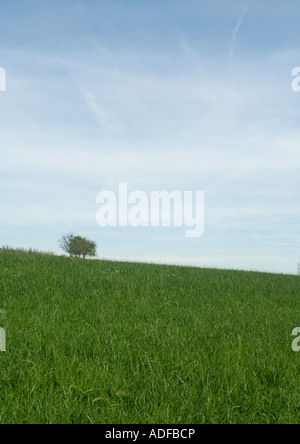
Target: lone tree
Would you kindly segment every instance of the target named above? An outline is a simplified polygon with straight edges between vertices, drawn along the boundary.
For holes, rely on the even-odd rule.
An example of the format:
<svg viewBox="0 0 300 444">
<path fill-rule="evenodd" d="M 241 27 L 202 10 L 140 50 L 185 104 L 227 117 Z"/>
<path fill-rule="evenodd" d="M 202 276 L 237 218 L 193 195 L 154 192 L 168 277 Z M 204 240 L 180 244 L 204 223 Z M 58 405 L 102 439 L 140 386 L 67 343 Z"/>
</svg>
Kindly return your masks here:
<svg viewBox="0 0 300 444">
<path fill-rule="evenodd" d="M 85 238 L 79 236 L 75 236 L 72 234 L 62 236 L 60 243 L 60 248 L 72 257 L 73 256 L 86 258 L 87 257 L 95 257 L 97 253 L 97 248 L 96 243 L 89 240 Z"/>
</svg>

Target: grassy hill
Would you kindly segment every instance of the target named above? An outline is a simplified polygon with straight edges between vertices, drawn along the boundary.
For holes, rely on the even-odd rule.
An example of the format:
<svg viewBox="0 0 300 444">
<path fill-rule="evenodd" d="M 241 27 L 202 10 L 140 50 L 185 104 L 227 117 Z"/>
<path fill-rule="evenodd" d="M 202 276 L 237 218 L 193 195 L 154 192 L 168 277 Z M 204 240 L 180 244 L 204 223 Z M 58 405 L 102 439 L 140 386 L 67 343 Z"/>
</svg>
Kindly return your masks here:
<svg viewBox="0 0 300 444">
<path fill-rule="evenodd" d="M 292 352 L 292 330 L 300 325 L 300 279 L 296 276 L 266 274 L 262 273 L 96 261 L 87 261 L 33 253 L 2 251 L 0 255 L 0 308 L 7 310 L 10 315 L 0 326 L 5 328 L 7 335 L 7 353 L 0 353 L 0 423 L 90 423 L 114 424 L 174 423 L 300 423 L 300 354 Z"/>
</svg>

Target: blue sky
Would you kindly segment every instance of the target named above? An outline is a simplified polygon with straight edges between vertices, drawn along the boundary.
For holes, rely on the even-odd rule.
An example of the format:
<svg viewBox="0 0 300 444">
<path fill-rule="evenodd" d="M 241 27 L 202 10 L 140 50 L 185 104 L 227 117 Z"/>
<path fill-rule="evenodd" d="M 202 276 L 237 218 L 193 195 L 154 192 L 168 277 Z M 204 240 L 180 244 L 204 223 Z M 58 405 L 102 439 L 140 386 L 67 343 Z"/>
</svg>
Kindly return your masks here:
<svg viewBox="0 0 300 444">
<path fill-rule="evenodd" d="M 181 0 L 16 0 L 0 2 L 0 64 L 7 72 L 7 92 L 0 92 L 0 244 L 59 252 L 58 241 L 62 234 L 71 232 L 87 236 L 98 243 L 99 257 L 290 273 L 295 273 L 300 259 L 299 203 L 300 175 L 300 94 L 292 91 L 292 69 L 300 64 L 299 30 L 300 4 L 294 0 L 285 3 L 275 0 L 253 1 Z M 185 239 L 182 229 L 166 228 L 101 228 L 96 225 L 97 195 L 102 190 L 116 190 L 120 182 L 126 182 L 131 190 L 205 191 L 205 233 L 200 239 Z"/>
</svg>

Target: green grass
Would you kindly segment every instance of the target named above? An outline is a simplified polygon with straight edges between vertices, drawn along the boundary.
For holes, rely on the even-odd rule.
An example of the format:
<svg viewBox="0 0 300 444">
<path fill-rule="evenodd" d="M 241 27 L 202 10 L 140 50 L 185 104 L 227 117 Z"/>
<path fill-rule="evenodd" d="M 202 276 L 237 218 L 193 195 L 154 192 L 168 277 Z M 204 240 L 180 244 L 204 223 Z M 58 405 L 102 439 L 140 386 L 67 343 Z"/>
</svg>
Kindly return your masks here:
<svg viewBox="0 0 300 444">
<path fill-rule="evenodd" d="M 67 423 L 136 424 L 283 423 L 300 423 L 300 354 L 292 352 L 292 330 L 300 325 L 300 279 L 296 276 L 265 274 L 261 273 L 97 261 L 87 261 L 26 252 L 5 250 L 0 253 L 0 308 L 8 311 L 9 317 L 0 324 L 7 331 L 7 353 L 0 353 L 0 424 Z"/>
</svg>

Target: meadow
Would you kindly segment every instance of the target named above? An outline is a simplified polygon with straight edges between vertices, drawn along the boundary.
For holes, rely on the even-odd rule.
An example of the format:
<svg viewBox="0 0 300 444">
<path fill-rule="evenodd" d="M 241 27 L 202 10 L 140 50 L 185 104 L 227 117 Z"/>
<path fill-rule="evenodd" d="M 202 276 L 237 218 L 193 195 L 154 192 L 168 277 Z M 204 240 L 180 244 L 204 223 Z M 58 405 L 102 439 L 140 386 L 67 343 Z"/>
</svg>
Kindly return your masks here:
<svg viewBox="0 0 300 444">
<path fill-rule="evenodd" d="M 244 424 L 296 424 L 300 422 L 300 353 L 293 352 L 291 331 L 300 325 L 300 277 L 251 272 L 74 259 L 30 252 L 3 250 L 0 254 L 0 308 L 8 311 L 8 317 L 0 323 L 7 333 L 7 352 L 0 353 L 0 424 Z"/>
</svg>

